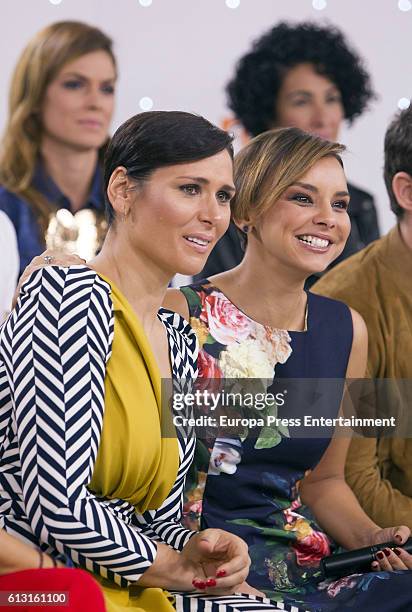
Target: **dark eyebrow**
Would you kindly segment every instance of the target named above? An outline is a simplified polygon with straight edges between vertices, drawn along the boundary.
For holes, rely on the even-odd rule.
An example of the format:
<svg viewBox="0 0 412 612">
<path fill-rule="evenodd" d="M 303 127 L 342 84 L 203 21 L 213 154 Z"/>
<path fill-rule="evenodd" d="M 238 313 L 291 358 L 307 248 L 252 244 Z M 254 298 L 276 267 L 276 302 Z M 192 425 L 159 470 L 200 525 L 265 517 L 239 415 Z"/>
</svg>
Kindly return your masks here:
<svg viewBox="0 0 412 612">
<path fill-rule="evenodd" d="M 293 90 L 287 94 L 287 97 L 292 97 L 295 95 L 299 95 L 309 97 L 313 96 L 313 92 L 307 90 L 301 89 L 295 89 L 297 90 Z M 340 93 L 339 89 L 336 85 L 331 85 L 324 93 L 328 95 L 328 94 L 335 93 Z"/>
<path fill-rule="evenodd" d="M 287 96 L 288 97 L 292 97 L 296 95 L 300 95 L 308 97 L 312 96 L 312 93 L 308 91 L 304 90 L 294 90 L 290 92 L 289 92 Z"/>
<path fill-rule="evenodd" d="M 181 179 L 187 179 L 191 180 L 195 182 L 198 182 L 202 184 L 210 184 L 209 180 L 203 177 L 185 176 L 179 176 L 176 178 Z M 236 188 L 232 185 L 224 185 L 220 188 L 234 193 Z"/>
<path fill-rule="evenodd" d="M 318 188 L 310 184 L 305 183 L 298 181 L 297 181 L 291 185 L 291 187 L 295 186 L 299 186 L 304 188 L 314 193 L 318 193 Z M 335 192 L 334 196 L 342 197 L 349 196 L 349 195 L 348 191 L 337 191 L 339 192 Z"/>
</svg>

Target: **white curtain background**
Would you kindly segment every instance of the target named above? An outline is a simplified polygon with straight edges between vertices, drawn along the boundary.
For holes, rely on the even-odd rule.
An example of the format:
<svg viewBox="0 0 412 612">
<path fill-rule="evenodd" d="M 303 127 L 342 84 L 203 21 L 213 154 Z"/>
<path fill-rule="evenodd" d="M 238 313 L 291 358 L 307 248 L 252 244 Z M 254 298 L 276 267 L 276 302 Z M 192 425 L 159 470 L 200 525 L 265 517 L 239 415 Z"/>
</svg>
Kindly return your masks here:
<svg viewBox="0 0 412 612">
<path fill-rule="evenodd" d="M 139 104 L 142 98 L 149 97 L 153 102 L 153 109 L 174 109 L 198 112 L 217 124 L 228 114 L 223 87 L 231 75 L 236 61 L 262 32 L 282 18 L 292 21 L 313 20 L 324 24 L 330 22 L 342 29 L 351 43 L 363 56 L 378 95 L 369 112 L 356 121 L 350 129 L 344 128 L 340 138 L 350 149 L 345 158 L 347 174 L 354 183 L 372 192 L 376 198 L 382 231 L 387 231 L 396 221 L 389 208 L 382 176 L 383 138 L 387 124 L 398 108 L 398 100 L 412 96 L 412 13 L 410 0 L 151 0 L 1 0 L 2 30 L 0 49 L 2 64 L 0 75 L 0 129 L 3 130 L 6 118 L 9 81 L 15 62 L 29 38 L 42 27 L 57 20 L 74 19 L 97 25 L 114 39 L 120 74 L 113 130 L 125 119 L 141 110 Z"/>
</svg>

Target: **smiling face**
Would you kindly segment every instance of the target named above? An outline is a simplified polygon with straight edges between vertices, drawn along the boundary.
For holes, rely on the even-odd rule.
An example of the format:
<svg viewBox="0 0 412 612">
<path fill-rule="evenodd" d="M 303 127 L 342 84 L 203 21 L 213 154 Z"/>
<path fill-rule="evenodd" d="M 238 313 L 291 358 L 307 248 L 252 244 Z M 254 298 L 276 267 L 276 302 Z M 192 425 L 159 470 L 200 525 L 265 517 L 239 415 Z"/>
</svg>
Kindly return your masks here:
<svg viewBox="0 0 412 612">
<path fill-rule="evenodd" d="M 89 53 L 67 63 L 48 86 L 46 90 L 42 106 L 42 124 L 43 130 L 42 141 L 51 140 L 69 148 L 73 148 L 80 151 L 100 148 L 105 141 L 107 137 L 114 106 L 114 88 L 116 77 L 115 67 L 109 54 L 102 50 Z"/>
<path fill-rule="evenodd" d="M 225 150 L 217 154 L 199 161 L 160 168 L 154 171 L 148 180 L 136 188 L 136 194 L 132 201 L 125 221 L 117 220 L 116 231 L 125 232 L 125 238 L 133 251 L 153 261 L 170 276 L 179 273 L 193 276 L 201 271 L 213 247 L 226 230 L 230 220 L 230 201 L 234 193 L 232 160 L 228 152 Z"/>
<path fill-rule="evenodd" d="M 260 258 L 270 270 L 271 265 L 278 264 L 304 278 L 316 272 L 324 271 L 331 262 L 342 252 L 350 231 L 350 223 L 347 211 L 349 199 L 344 171 L 336 158 L 329 156 L 320 160 L 296 182 L 285 190 L 282 196 L 254 223 L 255 231 L 249 236 L 248 249 L 257 250 Z"/>
<path fill-rule="evenodd" d="M 292 68 L 286 73 L 276 101 L 275 116 L 275 127 L 297 127 L 307 132 L 331 141 L 336 141 L 344 116 L 344 111 L 339 90 L 333 82 L 328 78 L 317 73 L 311 64 L 303 63 Z"/>
</svg>

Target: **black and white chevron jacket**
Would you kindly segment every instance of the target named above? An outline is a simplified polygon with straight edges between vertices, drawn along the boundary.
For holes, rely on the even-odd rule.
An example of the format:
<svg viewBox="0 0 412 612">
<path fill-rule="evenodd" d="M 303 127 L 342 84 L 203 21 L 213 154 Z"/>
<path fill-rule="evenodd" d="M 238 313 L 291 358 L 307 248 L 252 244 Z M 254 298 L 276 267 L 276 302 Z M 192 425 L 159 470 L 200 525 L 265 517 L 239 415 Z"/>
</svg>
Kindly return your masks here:
<svg viewBox="0 0 412 612">
<path fill-rule="evenodd" d="M 52 266 L 36 271 L 25 284 L 16 307 L 0 331 L 0 527 L 54 555 L 63 554 L 76 564 L 125 586 L 136 581 L 156 557 L 156 541 L 162 541 L 180 550 L 192 534 L 180 525 L 184 480 L 194 452 L 195 437 L 178 436 L 180 464 L 175 484 L 161 508 L 138 515 L 133 506 L 121 499 L 100 499 L 88 489 L 96 458 L 103 422 L 105 369 L 111 353 L 114 325 L 110 286 L 92 270 L 84 266 L 65 268 Z M 159 314 L 168 334 L 173 376 L 180 378 L 194 378 L 196 374 L 197 343 L 195 334 L 181 316 L 162 309 Z"/>
</svg>

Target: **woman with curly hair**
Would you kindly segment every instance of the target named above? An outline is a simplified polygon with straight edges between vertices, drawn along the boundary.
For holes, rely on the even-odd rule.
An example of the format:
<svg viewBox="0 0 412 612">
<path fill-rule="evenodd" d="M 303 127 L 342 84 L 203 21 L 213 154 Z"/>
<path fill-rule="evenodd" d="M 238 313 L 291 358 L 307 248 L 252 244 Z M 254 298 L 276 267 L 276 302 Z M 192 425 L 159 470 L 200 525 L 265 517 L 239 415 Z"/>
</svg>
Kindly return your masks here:
<svg viewBox="0 0 412 612">
<path fill-rule="evenodd" d="M 246 132 L 245 137 L 254 136 L 274 127 L 298 127 L 303 130 L 331 141 L 336 141 L 344 119 L 350 124 L 365 111 L 374 96 L 368 75 L 359 56 L 348 44 L 343 35 L 337 28 L 306 22 L 295 24 L 281 22 L 273 27 L 255 42 L 250 50 L 239 60 L 233 77 L 227 87 L 228 103 L 235 116 Z M 343 253 L 333 264 L 338 263 L 379 237 L 379 231 L 376 211 L 372 196 L 349 183 L 350 202 L 349 215 L 353 227 Z M 243 252 L 235 227 L 232 223 L 228 231 L 212 253 L 202 274 L 204 277 L 232 268 L 242 260 Z"/>
</svg>

